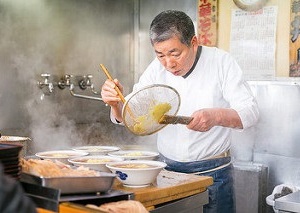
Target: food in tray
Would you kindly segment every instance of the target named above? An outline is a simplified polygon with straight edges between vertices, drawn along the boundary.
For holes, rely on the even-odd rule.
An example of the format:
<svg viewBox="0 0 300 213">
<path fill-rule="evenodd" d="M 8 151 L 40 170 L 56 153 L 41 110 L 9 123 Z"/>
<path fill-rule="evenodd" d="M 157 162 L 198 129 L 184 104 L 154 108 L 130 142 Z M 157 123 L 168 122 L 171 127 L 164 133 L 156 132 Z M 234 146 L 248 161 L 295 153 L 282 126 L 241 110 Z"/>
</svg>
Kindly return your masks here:
<svg viewBox="0 0 300 213">
<path fill-rule="evenodd" d="M 100 174 L 98 171 L 92 170 L 86 167 L 82 167 L 73 168 L 70 166 L 65 164 L 58 161 L 54 161 L 46 159 L 45 160 L 35 159 L 21 159 L 21 163 L 22 171 L 23 173 L 27 173 L 38 176 L 47 177 L 73 177 L 94 176 L 100 176 Z"/>
</svg>

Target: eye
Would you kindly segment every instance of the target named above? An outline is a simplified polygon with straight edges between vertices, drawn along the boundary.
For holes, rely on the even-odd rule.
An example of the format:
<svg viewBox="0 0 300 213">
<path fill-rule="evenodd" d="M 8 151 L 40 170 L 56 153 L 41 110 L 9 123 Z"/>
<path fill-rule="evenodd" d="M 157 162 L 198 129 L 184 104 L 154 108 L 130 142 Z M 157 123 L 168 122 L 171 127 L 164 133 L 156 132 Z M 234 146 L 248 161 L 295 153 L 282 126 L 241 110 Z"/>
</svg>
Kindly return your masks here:
<svg viewBox="0 0 300 213">
<path fill-rule="evenodd" d="M 174 52 L 170 55 L 173 57 L 179 57 L 180 56 L 182 52 Z"/>
<path fill-rule="evenodd" d="M 179 58 L 181 54 L 172 54 L 172 57 L 178 58 L 178 56 Z"/>
</svg>

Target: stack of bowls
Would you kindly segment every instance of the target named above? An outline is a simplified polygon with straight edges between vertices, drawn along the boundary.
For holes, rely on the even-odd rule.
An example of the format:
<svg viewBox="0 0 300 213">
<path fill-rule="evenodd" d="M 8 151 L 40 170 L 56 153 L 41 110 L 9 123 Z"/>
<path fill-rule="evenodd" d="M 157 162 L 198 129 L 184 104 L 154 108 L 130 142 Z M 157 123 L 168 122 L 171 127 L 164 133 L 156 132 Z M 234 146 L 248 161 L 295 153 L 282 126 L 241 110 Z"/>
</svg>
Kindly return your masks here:
<svg viewBox="0 0 300 213">
<path fill-rule="evenodd" d="M 12 177 L 12 178 L 19 179 L 20 177 L 21 169 L 19 159 L 20 152 L 22 149 L 23 148 L 22 145 L 0 143 L 0 161 L 2 164 L 4 168 L 4 173 Z"/>
</svg>

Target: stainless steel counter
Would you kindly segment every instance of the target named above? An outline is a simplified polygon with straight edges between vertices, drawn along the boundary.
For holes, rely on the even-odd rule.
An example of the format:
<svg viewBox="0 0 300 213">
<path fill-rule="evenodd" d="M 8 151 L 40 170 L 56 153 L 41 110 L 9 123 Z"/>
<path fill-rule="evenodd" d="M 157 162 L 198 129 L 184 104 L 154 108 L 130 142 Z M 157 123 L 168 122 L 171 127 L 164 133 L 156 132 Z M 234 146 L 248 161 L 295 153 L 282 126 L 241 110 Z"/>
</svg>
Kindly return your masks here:
<svg viewBox="0 0 300 213">
<path fill-rule="evenodd" d="M 186 213 L 196 212 L 199 213 L 203 213 L 203 206 L 209 202 L 208 197 L 208 190 L 204 191 L 204 192 L 194 195 L 184 198 L 165 204 L 158 206 L 153 210 L 149 211 L 152 213 L 163 213 L 167 212 Z"/>
<path fill-rule="evenodd" d="M 296 191 L 298 192 L 295 192 L 277 199 L 275 201 L 275 209 L 279 210 L 279 212 L 300 212 L 300 191 Z"/>
</svg>

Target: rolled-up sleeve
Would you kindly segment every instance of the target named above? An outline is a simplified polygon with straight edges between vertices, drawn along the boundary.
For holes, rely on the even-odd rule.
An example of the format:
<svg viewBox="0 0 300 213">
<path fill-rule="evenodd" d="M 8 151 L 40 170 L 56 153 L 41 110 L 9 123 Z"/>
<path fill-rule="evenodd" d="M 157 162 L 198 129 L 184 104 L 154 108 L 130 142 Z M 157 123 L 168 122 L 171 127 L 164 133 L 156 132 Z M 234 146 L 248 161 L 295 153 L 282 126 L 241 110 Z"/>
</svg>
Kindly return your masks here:
<svg viewBox="0 0 300 213">
<path fill-rule="evenodd" d="M 231 58 L 230 59 L 231 63 L 228 63 L 227 71 L 223 77 L 228 78 L 222 82 L 224 82 L 223 87 L 223 91 L 225 99 L 229 102 L 231 108 L 235 110 L 238 114 L 241 120 L 244 130 L 256 124 L 259 118 L 259 111 L 257 102 L 255 97 L 249 85 L 243 78 L 242 70 L 236 62 L 231 56 L 227 56 Z"/>
</svg>

